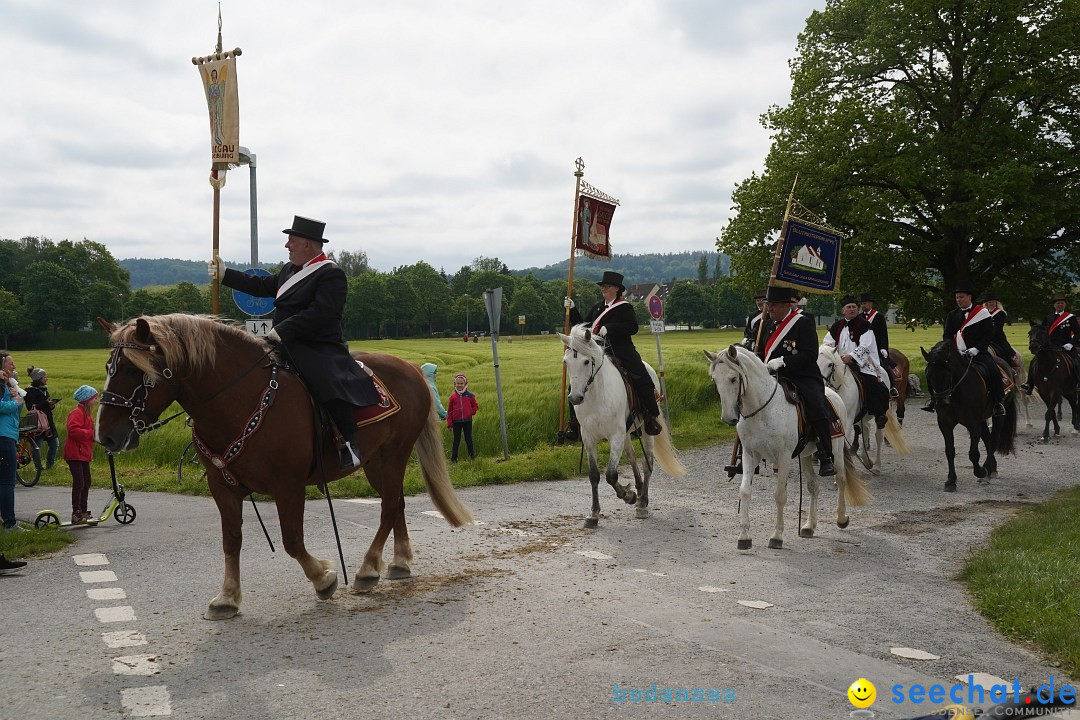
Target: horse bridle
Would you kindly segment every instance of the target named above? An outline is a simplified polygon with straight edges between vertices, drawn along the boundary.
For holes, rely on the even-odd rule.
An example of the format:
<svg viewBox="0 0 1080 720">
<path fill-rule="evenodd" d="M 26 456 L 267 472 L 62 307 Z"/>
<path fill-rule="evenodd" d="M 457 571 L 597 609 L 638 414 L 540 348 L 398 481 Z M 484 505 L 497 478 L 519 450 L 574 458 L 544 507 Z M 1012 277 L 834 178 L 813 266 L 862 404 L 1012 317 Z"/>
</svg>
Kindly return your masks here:
<svg viewBox="0 0 1080 720">
<path fill-rule="evenodd" d="M 956 382 L 951 387 L 944 391 L 937 391 L 930 387 L 931 397 L 935 400 L 940 400 L 944 403 L 948 403 L 953 392 L 958 388 L 972 368 L 974 361 L 972 356 L 967 356 L 967 364 L 964 371 Z M 946 359 L 946 368 L 948 363 L 948 359 Z"/>
<path fill-rule="evenodd" d="M 779 379 L 774 377 L 774 386 L 772 392 L 767 400 L 756 410 L 748 414 L 742 413 L 742 399 L 746 385 L 744 381 L 744 376 L 742 372 L 737 371 L 739 379 L 739 386 L 736 403 L 736 411 L 739 416 L 748 419 L 753 417 L 760 413 L 774 398 L 779 387 Z"/>
<path fill-rule="evenodd" d="M 595 364 L 593 369 L 589 377 L 581 391 L 582 399 L 593 383 L 598 372 L 605 362 L 606 360 L 607 353 L 602 351 L 601 354 L 601 358 L 600 362 Z M 579 350 L 573 349 L 575 359 L 579 354 Z"/>
</svg>

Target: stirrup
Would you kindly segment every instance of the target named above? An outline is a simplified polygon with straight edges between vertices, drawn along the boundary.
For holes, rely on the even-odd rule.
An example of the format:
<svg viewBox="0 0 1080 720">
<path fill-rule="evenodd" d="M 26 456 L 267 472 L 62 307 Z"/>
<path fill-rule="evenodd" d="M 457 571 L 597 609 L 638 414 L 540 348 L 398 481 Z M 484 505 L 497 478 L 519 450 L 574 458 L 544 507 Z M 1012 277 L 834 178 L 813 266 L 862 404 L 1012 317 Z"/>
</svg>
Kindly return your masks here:
<svg viewBox="0 0 1080 720">
<path fill-rule="evenodd" d="M 341 449 L 339 455 L 339 470 L 351 470 L 362 466 L 362 461 L 360 456 L 353 447 L 352 443 L 346 442 Z"/>
</svg>

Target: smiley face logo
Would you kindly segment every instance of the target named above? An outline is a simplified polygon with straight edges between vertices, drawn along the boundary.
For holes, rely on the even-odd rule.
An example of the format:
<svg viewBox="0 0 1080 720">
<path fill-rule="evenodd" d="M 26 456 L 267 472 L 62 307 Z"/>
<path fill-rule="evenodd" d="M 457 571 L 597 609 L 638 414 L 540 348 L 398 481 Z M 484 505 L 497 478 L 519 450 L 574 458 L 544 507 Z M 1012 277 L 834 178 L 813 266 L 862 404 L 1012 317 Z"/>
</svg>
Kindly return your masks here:
<svg viewBox="0 0 1080 720">
<path fill-rule="evenodd" d="M 872 683 L 864 678 L 860 678 L 851 685 L 848 690 L 848 697 L 853 706 L 857 708 L 863 709 L 867 708 L 875 702 L 876 698 L 876 688 Z"/>
</svg>

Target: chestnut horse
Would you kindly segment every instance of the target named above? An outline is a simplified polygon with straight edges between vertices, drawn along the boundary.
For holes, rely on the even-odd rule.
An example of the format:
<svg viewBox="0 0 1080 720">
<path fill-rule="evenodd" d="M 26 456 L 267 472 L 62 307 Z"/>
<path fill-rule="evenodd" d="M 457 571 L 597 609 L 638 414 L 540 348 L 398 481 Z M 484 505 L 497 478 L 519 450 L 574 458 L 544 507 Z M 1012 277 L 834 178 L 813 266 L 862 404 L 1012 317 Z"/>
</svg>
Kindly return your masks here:
<svg viewBox="0 0 1080 720">
<path fill-rule="evenodd" d="M 242 543 L 242 502 L 252 491 L 272 496 L 277 506 L 284 548 L 299 563 L 320 599 L 329 599 L 337 589 L 338 577 L 330 562 L 310 556 L 304 545 L 303 518 L 306 485 L 318 485 L 349 473 L 338 470 L 338 453 L 328 433 L 321 432 L 312 400 L 299 378 L 286 370 L 272 347 L 241 329 L 203 316 L 175 314 L 138 318 L 118 327 L 102 321 L 113 343 L 96 426 L 96 440 L 111 452 L 135 449 L 160 415 L 175 401 L 193 418 L 196 443 L 221 520 L 226 570 L 221 592 L 210 602 L 205 619 L 228 619 L 239 613 L 241 598 L 239 557 Z M 366 591 L 376 586 L 384 568 L 382 552 L 391 530 L 394 534 L 394 551 L 387 578 L 409 577 L 412 553 L 404 511 L 403 477 L 415 444 L 428 494 L 452 527 L 472 522 L 470 511 L 458 500 L 447 474 L 440 429 L 426 381 L 417 366 L 389 355 L 357 353 L 401 406 L 399 411 L 357 432 L 366 478 L 382 499 L 380 525 L 354 579 L 353 590 Z"/>
<path fill-rule="evenodd" d="M 909 376 L 910 366 L 909 361 L 905 354 L 895 348 L 888 349 L 889 357 L 896 366 L 895 370 L 890 372 L 893 385 L 897 391 L 897 397 L 892 399 L 896 402 L 896 415 L 898 423 L 902 426 L 904 421 L 906 409 L 906 400 L 909 389 Z"/>
</svg>

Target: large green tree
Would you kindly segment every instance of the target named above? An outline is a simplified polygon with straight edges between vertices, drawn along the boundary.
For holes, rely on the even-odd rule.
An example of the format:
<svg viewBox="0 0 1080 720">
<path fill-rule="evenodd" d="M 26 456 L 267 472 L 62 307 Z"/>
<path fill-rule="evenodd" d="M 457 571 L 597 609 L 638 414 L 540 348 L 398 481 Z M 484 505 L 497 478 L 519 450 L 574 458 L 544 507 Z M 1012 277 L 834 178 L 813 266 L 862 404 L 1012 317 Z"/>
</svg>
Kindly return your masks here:
<svg viewBox="0 0 1080 720">
<path fill-rule="evenodd" d="M 84 286 L 72 271 L 48 261 L 41 261 L 28 266 L 22 280 L 21 296 L 29 314 L 32 329 L 39 330 L 48 328 L 56 331 L 61 329 L 70 330 L 79 329 L 85 322 Z"/>
<path fill-rule="evenodd" d="M 1067 0 L 828 0 L 825 10 L 810 15 L 792 63 L 792 101 L 787 107 L 772 107 L 762 119 L 774 138 L 764 172 L 739 183 L 732 197 L 736 212 L 717 245 L 730 254 L 744 291 L 764 281 L 787 197 L 798 174 L 797 198 L 831 224 L 851 233 L 843 254 L 843 289 L 873 291 L 899 303 L 910 317 L 939 318 L 957 284 L 969 281 L 982 288 L 994 287 L 1011 310 L 1032 316 L 1042 311 L 1052 288 L 1064 288 L 1080 269 L 1080 53 L 1080 2 Z"/>
</svg>

